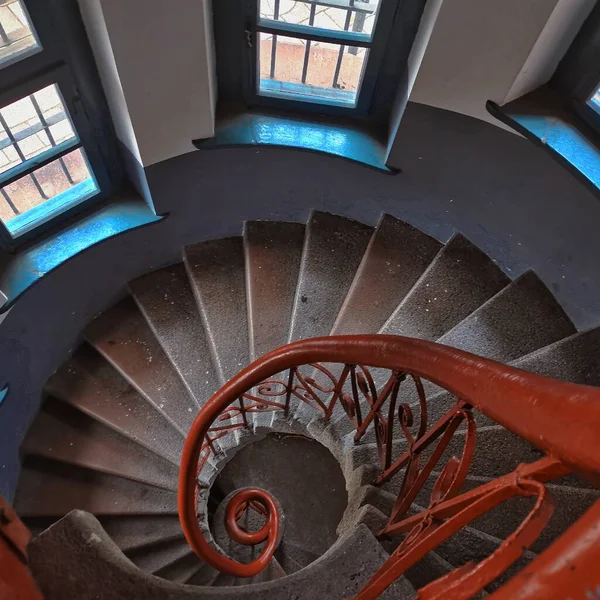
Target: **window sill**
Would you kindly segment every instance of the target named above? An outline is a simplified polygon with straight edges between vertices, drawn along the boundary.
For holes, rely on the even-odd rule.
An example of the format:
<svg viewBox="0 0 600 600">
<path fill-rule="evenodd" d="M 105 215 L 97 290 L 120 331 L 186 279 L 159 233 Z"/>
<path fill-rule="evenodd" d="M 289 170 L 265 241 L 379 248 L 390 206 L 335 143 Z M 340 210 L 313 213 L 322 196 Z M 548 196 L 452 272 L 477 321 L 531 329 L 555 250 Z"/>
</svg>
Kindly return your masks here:
<svg viewBox="0 0 600 600">
<path fill-rule="evenodd" d="M 566 107 L 558 94 L 544 85 L 543 87 L 503 106 L 488 101 L 487 108 L 490 114 L 514 129 L 528 139 L 545 150 L 593 192 L 597 194 L 600 190 L 600 139 L 594 131 Z"/>
<path fill-rule="evenodd" d="M 108 205 L 65 227 L 53 235 L 13 255 L 5 255 L 0 275 L 0 289 L 6 300 L 0 309 L 0 314 L 7 312 L 19 298 L 46 275 L 75 256 L 108 239 L 132 230 L 162 221 L 167 216 L 158 216 L 140 199 L 123 199 Z"/>
<path fill-rule="evenodd" d="M 290 148 L 322 153 L 339 157 L 367 166 L 388 174 L 396 174 L 397 170 L 386 166 L 387 153 L 385 144 L 381 142 L 373 131 L 352 121 L 327 117 L 327 122 L 308 121 L 306 115 L 285 114 L 268 111 L 257 111 L 249 112 L 240 110 L 221 113 L 217 118 L 214 138 L 193 140 L 193 144 L 199 149 L 208 149 L 232 147 L 264 146 Z"/>
</svg>

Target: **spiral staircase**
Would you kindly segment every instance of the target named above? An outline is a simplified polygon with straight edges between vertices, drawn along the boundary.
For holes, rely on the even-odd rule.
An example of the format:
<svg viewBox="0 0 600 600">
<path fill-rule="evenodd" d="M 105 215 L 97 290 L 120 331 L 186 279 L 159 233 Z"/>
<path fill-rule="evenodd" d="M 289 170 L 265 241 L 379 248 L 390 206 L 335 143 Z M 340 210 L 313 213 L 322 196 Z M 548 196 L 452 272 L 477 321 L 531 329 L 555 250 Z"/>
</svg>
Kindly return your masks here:
<svg viewBox="0 0 600 600">
<path fill-rule="evenodd" d="M 360 437 L 348 406 L 350 379 L 346 380 L 346 405 L 338 404 L 324 416 L 314 395 L 329 393 L 342 378 L 342 363 L 324 360 L 304 369 L 303 386 L 311 392 L 288 397 L 285 410 L 265 410 L 266 405 L 238 414 L 238 424 L 214 436 L 210 453 L 203 454 L 195 507 L 200 528 L 212 547 L 244 564 L 256 558 L 265 544 L 241 545 L 223 527 L 228 500 L 242 489 L 257 488 L 272 494 L 281 516 L 275 551 L 264 570 L 247 578 L 223 572 L 192 551 L 178 517 L 179 467 L 186 437 L 205 402 L 251 362 L 292 341 L 330 335 L 385 334 L 434 342 L 546 376 L 588 386 L 600 386 L 600 328 L 579 333 L 546 287 L 532 271 L 511 280 L 487 255 L 458 233 L 444 245 L 392 215 L 383 215 L 375 229 L 336 215 L 314 211 L 307 224 L 260 221 L 246 223 L 243 236 L 202 242 L 183 249 L 183 262 L 145 274 L 129 284 L 130 295 L 97 317 L 83 333 L 85 340 L 45 385 L 47 397 L 22 446 L 23 462 L 14 508 L 36 536 L 30 546 L 31 569 L 46 598 L 310 598 L 347 598 L 357 595 L 394 552 L 402 538 L 382 534 L 404 485 L 401 468 L 396 477 L 381 477 L 381 437 L 377 427 L 364 427 Z M 526 497 L 496 505 L 427 553 L 381 594 L 381 598 L 414 598 L 417 590 L 494 553 L 517 528 L 531 508 Z M 481 413 L 457 427 L 443 456 L 461 456 L 476 423 L 477 441 L 462 489 L 474 490 L 545 456 L 537 447 Z M 545 485 L 557 505 L 545 528 L 511 567 L 485 585 L 476 597 L 491 594 L 544 551 L 600 497 L 597 488 L 570 473 Z M 404 427 L 398 427 L 387 446 L 388 466 L 411 447 L 405 432 L 414 430 L 412 409 L 423 406 L 418 386 L 395 388 L 403 402 Z M 449 392 L 425 380 L 429 421 L 441 420 L 455 401 Z M 441 471 L 432 470 L 406 509 L 409 517 L 428 507 Z M 374 369 L 352 381 L 354 387 L 382 389 L 389 378 L 373 351 Z M 249 532 L 265 523 L 260 505 L 249 503 L 236 516 Z M 252 386 L 252 398 L 276 396 L 274 379 L 264 387 Z"/>
</svg>

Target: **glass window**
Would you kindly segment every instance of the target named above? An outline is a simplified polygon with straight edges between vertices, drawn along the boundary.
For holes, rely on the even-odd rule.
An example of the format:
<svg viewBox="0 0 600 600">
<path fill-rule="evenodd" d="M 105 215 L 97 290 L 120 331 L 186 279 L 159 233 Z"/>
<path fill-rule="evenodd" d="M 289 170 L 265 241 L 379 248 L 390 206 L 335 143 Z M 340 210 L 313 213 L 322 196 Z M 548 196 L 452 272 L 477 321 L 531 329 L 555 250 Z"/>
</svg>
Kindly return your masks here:
<svg viewBox="0 0 600 600">
<path fill-rule="evenodd" d="M 256 93 L 263 97 L 314 103 L 330 106 L 338 106 L 346 110 L 358 108 L 362 83 L 369 60 L 370 50 L 374 43 L 375 27 L 381 6 L 387 0 L 259 0 L 259 19 L 257 25 L 258 67 Z M 368 107 L 368 98 L 360 105 Z"/>
<path fill-rule="evenodd" d="M 21 0 L 0 0 L 0 68 L 29 56 L 41 50 L 41 46 L 30 20 L 26 8 Z"/>
<path fill-rule="evenodd" d="M 300 25 L 316 27 L 333 31 L 352 31 L 372 35 L 376 18 L 379 10 L 380 0 L 364 1 L 350 0 L 260 0 L 260 19 L 265 19 Z"/>
<path fill-rule="evenodd" d="M 99 189 L 64 104 L 56 83 L 0 108 L 0 218 L 12 236 L 16 237 L 97 193 Z"/>
<path fill-rule="evenodd" d="M 61 157 L 0 188 L 0 218 L 13 237 L 17 237 L 96 194 L 99 190 L 82 148 L 78 148 Z"/>
<path fill-rule="evenodd" d="M 600 113 L 600 88 L 598 88 L 589 100 L 588 103 L 594 110 Z"/>
<path fill-rule="evenodd" d="M 355 47 L 260 33 L 260 76 L 259 93 L 267 95 L 283 94 L 307 100 L 328 100 L 355 105 L 361 82 L 368 49 Z"/>
</svg>

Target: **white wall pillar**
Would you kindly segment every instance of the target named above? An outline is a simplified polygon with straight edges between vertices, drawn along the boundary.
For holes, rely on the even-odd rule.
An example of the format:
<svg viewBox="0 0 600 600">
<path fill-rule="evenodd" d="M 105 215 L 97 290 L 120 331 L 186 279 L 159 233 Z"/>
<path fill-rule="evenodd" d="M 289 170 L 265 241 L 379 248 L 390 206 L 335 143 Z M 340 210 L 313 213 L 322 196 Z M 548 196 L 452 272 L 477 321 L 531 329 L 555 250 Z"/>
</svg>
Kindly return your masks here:
<svg viewBox="0 0 600 600">
<path fill-rule="evenodd" d="M 144 167 L 194 150 L 191 139 L 213 136 L 216 98 L 216 84 L 210 0 L 79 0 L 82 14 L 94 53 L 119 139 L 135 159 Z"/>
<path fill-rule="evenodd" d="M 485 109 L 487 99 L 502 104 L 530 91 L 547 82 L 593 6 L 596 0 L 445 0 L 439 12 L 412 91 L 411 100 L 469 115 L 500 125 Z"/>
</svg>

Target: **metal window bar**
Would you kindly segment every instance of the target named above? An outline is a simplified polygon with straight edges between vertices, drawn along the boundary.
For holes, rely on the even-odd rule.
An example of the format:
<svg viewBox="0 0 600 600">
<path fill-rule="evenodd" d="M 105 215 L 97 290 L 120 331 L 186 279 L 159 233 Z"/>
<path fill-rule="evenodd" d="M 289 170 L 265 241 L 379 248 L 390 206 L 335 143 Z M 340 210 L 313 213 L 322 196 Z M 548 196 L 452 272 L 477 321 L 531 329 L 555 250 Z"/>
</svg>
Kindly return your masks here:
<svg viewBox="0 0 600 600">
<path fill-rule="evenodd" d="M 366 18 L 366 14 L 363 12 L 357 13 L 353 25 L 353 31 L 362 33 L 363 31 Z M 349 54 L 357 56 L 358 52 L 358 48 L 352 47 L 348 49 Z M 363 0 L 368 4 L 371 0 Z"/>
<path fill-rule="evenodd" d="M 23 23 L 13 9 L 11 6 L 19 1 L 15 0 L 16 1 L 0 2 L 0 9 L 6 8 L 16 20 L 20 23 L 21 27 L 11 35 L 7 34 L 1 22 L 0 23 L 0 36 L 1 42 L 0 47 L 7 47 L 32 35 L 32 33 L 27 22 Z M 14 36 L 20 32 L 23 32 L 24 29 L 24 34 L 16 37 Z"/>
<path fill-rule="evenodd" d="M 39 120 L 49 140 L 52 147 L 56 147 L 56 142 L 52 133 L 49 125 L 39 106 L 37 100 L 33 94 L 29 96 L 29 97 L 33 105 Z M 59 156 L 58 161 L 62 171 L 70 184 L 73 185 L 74 181 L 63 158 Z"/>
<path fill-rule="evenodd" d="M 276 57 L 277 43 L 277 35 L 273 33 L 272 38 L 271 58 L 270 69 L 270 77 L 272 80 L 275 76 Z M 274 5 L 274 20 L 278 20 L 280 12 L 280 0 L 275 0 Z"/>
<path fill-rule="evenodd" d="M 366 13 L 367 15 L 372 14 L 377 11 L 377 5 L 371 4 L 366 0 L 297 0 L 309 4 L 314 4 L 318 6 L 322 6 L 328 8 L 349 9 L 351 5 L 354 11 L 359 13 L 362 12 Z"/>
<path fill-rule="evenodd" d="M 0 23 L 0 37 L 2 41 L 1 45 L 0 46 L 3 47 L 10 45 L 10 40 L 1 22 Z"/>
<path fill-rule="evenodd" d="M 302 84 L 306 83 L 311 46 L 312 41 L 308 40 L 306 42 L 302 75 Z M 315 18 L 316 12 L 316 5 L 317 4 L 313 3 L 310 9 L 309 20 L 309 26 L 313 26 Z"/>
<path fill-rule="evenodd" d="M 332 86 L 334 88 L 339 88 L 338 82 L 343 56 L 346 46 L 342 45 L 339 51 L 334 74 Z M 353 11 L 349 8 L 347 11 L 346 17 L 344 25 L 344 31 L 348 31 L 350 24 Z M 354 0 L 350 0 L 350 8 L 354 6 Z"/>
<path fill-rule="evenodd" d="M 13 212 L 15 216 L 20 214 L 19 210 L 13 202 L 9 195 L 4 188 L 0 188 L 0 192 L 1 192 L 4 199 L 9 206 Z"/>
<path fill-rule="evenodd" d="M 20 159 L 24 164 L 27 160 L 20 148 L 13 134 L 0 110 L 0 123 L 6 132 L 6 133 L 13 145 Z M 47 201 L 48 197 L 41 186 L 34 173 L 30 173 L 31 178 L 41 197 Z"/>
</svg>

